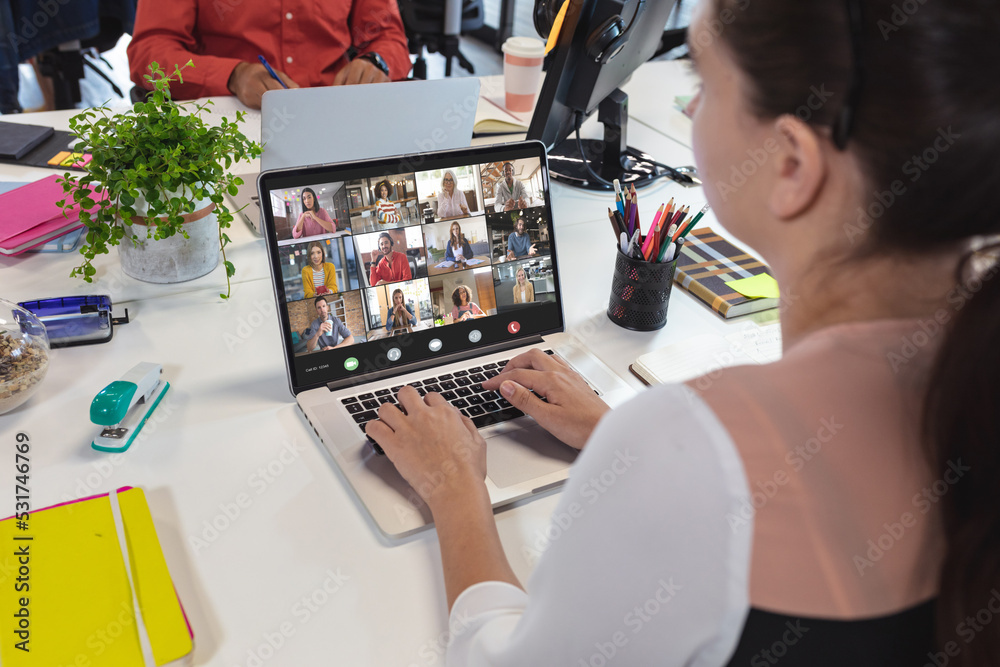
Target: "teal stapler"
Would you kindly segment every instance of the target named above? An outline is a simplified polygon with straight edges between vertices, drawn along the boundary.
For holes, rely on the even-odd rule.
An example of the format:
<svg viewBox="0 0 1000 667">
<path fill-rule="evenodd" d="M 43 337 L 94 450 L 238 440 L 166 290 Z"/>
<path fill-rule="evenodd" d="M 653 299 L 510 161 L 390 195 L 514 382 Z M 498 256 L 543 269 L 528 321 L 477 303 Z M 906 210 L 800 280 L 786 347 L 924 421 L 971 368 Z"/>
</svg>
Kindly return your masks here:
<svg viewBox="0 0 1000 667">
<path fill-rule="evenodd" d="M 161 378 L 162 365 L 142 361 L 126 373 L 122 378 L 111 383 L 99 392 L 92 401 L 90 413 L 91 422 L 105 427 L 92 443 L 94 449 L 107 452 L 121 452 L 127 450 L 169 387 L 169 383 Z"/>
</svg>

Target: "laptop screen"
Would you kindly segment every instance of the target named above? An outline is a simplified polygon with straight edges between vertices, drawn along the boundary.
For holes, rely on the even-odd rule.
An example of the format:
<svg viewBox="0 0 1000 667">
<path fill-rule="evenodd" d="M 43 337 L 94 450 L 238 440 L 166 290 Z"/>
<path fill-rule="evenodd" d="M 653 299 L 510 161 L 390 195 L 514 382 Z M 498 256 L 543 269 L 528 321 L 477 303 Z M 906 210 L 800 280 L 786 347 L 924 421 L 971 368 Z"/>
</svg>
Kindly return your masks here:
<svg viewBox="0 0 1000 667">
<path fill-rule="evenodd" d="M 258 185 L 292 392 L 332 383 L 349 383 L 414 369 L 460 355 L 563 329 L 544 148 L 540 142 L 525 142 L 262 173 Z"/>
</svg>

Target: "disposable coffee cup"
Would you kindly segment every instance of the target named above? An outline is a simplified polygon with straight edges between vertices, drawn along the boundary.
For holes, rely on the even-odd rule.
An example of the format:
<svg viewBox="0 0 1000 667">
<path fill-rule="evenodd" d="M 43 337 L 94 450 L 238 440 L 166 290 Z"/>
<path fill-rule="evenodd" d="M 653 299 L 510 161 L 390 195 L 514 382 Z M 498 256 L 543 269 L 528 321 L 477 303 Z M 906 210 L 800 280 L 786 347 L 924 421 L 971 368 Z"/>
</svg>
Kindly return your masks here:
<svg viewBox="0 0 1000 667">
<path fill-rule="evenodd" d="M 505 106 L 511 112 L 528 112 L 533 109 L 538 90 L 545 50 L 545 44 L 540 40 L 529 37 L 509 37 L 502 46 L 504 58 Z"/>
</svg>

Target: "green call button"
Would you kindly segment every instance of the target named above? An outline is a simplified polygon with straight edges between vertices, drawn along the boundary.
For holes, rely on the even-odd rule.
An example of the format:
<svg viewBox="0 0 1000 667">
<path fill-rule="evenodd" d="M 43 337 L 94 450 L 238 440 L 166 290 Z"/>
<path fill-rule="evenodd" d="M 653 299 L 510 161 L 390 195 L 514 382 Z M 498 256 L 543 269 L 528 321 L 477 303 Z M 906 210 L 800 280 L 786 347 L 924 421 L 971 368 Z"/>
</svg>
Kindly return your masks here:
<svg viewBox="0 0 1000 667">
<path fill-rule="evenodd" d="M 358 359 L 354 357 L 349 357 L 351 358 L 346 359 L 344 363 L 344 368 L 348 371 L 353 371 L 357 369 L 359 365 Z"/>
</svg>

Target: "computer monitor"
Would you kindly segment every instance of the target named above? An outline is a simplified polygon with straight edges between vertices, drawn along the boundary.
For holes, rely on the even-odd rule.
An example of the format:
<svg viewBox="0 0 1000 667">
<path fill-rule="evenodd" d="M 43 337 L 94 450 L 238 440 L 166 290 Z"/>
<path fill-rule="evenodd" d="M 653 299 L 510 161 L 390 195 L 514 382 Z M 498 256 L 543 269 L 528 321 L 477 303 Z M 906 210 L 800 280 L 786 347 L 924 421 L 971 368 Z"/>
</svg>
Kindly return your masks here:
<svg viewBox="0 0 1000 667">
<path fill-rule="evenodd" d="M 648 154 L 627 145 L 627 97 L 618 87 L 638 67 L 655 53 L 669 16 L 678 0 L 567 0 L 568 6 L 527 134 L 527 138 L 540 140 L 547 148 L 551 178 L 586 189 L 610 189 L 613 179 L 640 187 L 665 174 L 683 182 L 690 181 L 691 177 L 658 163 Z M 576 127 L 596 109 L 604 130 L 604 140 L 584 140 L 577 144 Z M 539 1 L 536 7 L 536 26 L 541 15 L 558 8 L 559 3 Z"/>
</svg>

